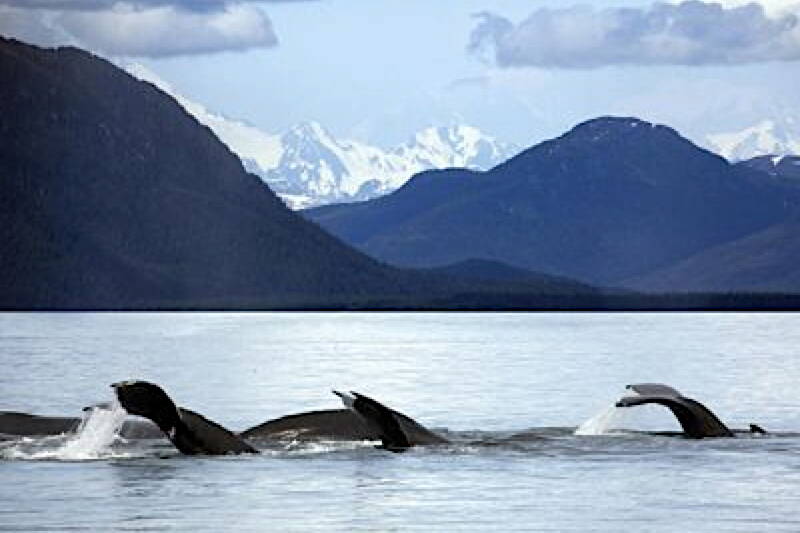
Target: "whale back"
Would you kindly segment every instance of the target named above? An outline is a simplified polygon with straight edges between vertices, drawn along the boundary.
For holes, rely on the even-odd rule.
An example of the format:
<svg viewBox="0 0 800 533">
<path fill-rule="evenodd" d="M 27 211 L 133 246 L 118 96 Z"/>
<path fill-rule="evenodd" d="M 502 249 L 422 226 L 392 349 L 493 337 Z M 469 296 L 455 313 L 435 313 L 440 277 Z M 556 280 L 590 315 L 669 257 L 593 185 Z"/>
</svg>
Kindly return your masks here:
<svg viewBox="0 0 800 533">
<path fill-rule="evenodd" d="M 39 416 L 25 413 L 6 411 L 0 411 L 0 435 L 6 435 L 13 438 L 24 436 L 56 435 L 75 431 L 80 424 L 82 418 L 72 417 L 59 417 Z"/>
<path fill-rule="evenodd" d="M 347 440 L 351 441 L 366 440 L 380 440 L 380 427 L 370 425 L 360 416 L 349 409 L 332 409 L 306 412 L 288 415 L 268 421 L 243 431 L 240 436 L 249 441 L 290 439 L 303 441 L 312 440 Z M 386 408 L 395 418 L 410 445 L 418 445 L 447 443 L 447 440 L 429 430 L 414 420 L 402 413 Z"/>
<path fill-rule="evenodd" d="M 288 439 L 304 441 L 309 440 L 378 440 L 378 434 L 370 429 L 361 418 L 348 409 L 335 409 L 306 412 L 288 415 L 268 421 L 243 431 L 240 436 L 248 440 L 275 440 Z"/>
<path fill-rule="evenodd" d="M 25 413 L 0 411 L 0 440 L 13 439 L 24 436 L 49 436 L 75 432 L 83 419 L 76 417 L 42 416 Z M 119 434 L 123 437 L 129 439 L 146 439 L 163 438 L 164 434 L 155 424 L 148 420 L 126 419 L 120 429 Z"/>
</svg>

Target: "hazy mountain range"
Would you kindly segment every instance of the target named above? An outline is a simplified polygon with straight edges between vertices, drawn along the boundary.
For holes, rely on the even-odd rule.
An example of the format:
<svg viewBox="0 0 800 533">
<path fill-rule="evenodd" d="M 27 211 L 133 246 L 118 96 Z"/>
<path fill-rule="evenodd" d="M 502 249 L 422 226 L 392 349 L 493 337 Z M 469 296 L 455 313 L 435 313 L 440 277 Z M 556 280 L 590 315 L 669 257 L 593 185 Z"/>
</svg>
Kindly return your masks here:
<svg viewBox="0 0 800 533">
<path fill-rule="evenodd" d="M 392 193 L 364 202 L 317 207 L 299 214 L 291 211 L 258 176 L 246 171 L 239 158 L 174 98 L 93 55 L 75 48 L 43 49 L 0 38 L 0 147 L 0 280 L 0 309 L 80 309 L 539 308 L 723 308 L 800 306 L 800 302 L 783 295 L 742 295 L 744 291 L 800 292 L 796 266 L 799 257 L 797 157 L 759 157 L 734 164 L 690 142 L 673 129 L 632 118 L 603 117 L 582 123 L 563 135 L 538 144 L 487 171 L 454 168 L 420 172 Z M 234 128 L 256 146 L 262 141 L 245 130 Z M 651 296 L 629 290 L 673 293 Z M 681 291 L 718 294 L 681 295 Z"/>
<path fill-rule="evenodd" d="M 402 144 L 386 149 L 367 143 L 337 138 L 322 125 L 313 121 L 297 124 L 282 134 L 267 133 L 242 121 L 223 116 L 180 94 L 167 82 L 141 64 L 134 63 L 126 66 L 126 70 L 138 78 L 152 83 L 172 96 L 199 121 L 208 126 L 235 153 L 239 155 L 248 171 L 260 176 L 293 209 L 308 208 L 328 204 L 366 200 L 392 192 L 404 184 L 412 175 L 425 170 L 457 167 L 478 170 L 487 170 L 518 153 L 522 148 L 511 143 L 502 142 L 472 126 L 455 124 L 424 129 Z M 800 154 L 800 121 L 791 116 L 776 115 L 739 130 L 707 134 L 701 141 L 703 146 L 733 162 L 737 162 L 768 155 L 777 156 Z"/>
<path fill-rule="evenodd" d="M 423 170 L 454 167 L 488 169 L 504 161 L 519 151 L 519 147 L 499 141 L 469 125 L 455 125 L 425 128 L 405 143 L 387 149 L 361 142 L 336 138 L 320 124 L 312 121 L 295 125 L 281 135 L 267 133 L 243 122 L 222 116 L 179 94 L 168 83 L 140 64 L 130 64 L 125 69 L 138 78 L 152 83 L 172 96 L 189 112 L 202 123 L 210 127 L 220 139 L 241 158 L 247 170 L 259 176 L 293 208 L 370 199 L 395 190 L 402 185 L 414 174 Z"/>
<path fill-rule="evenodd" d="M 800 290 L 800 286 L 784 275 L 783 270 L 796 270 L 793 251 L 800 242 L 800 236 L 790 230 L 800 197 L 800 183 L 754 167 L 758 163 L 736 164 L 697 146 L 668 127 L 630 118 L 606 117 L 584 122 L 560 137 L 536 145 L 486 173 L 458 169 L 420 173 L 399 190 L 387 196 L 358 204 L 326 206 L 303 212 L 327 230 L 374 257 L 399 266 L 431 267 L 479 257 L 535 271 L 578 279 L 591 284 L 625 286 L 641 290 L 682 291 Z M 714 275 L 722 269 L 733 271 L 721 279 Z"/>
</svg>

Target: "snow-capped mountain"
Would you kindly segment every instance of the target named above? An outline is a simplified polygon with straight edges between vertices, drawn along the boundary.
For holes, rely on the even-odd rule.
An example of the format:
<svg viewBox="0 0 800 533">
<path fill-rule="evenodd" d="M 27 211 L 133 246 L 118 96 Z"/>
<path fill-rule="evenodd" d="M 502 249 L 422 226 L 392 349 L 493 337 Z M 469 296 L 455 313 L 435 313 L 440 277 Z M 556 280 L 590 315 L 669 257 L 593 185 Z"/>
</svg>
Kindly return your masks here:
<svg viewBox="0 0 800 533">
<path fill-rule="evenodd" d="M 739 131 L 707 135 L 707 144 L 710 149 L 721 155 L 730 161 L 740 161 L 766 155 L 774 155 L 778 156 L 800 154 L 800 121 L 790 117 L 786 117 L 779 119 L 766 119 L 752 126 Z"/>
<path fill-rule="evenodd" d="M 317 122 L 308 122 L 295 125 L 282 135 L 269 134 L 251 125 L 217 114 L 177 93 L 170 84 L 141 64 L 126 65 L 126 70 L 137 78 L 150 82 L 174 98 L 199 121 L 209 127 L 242 161 L 247 170 L 259 176 L 292 208 L 297 209 L 333 203 L 365 200 L 388 193 L 402 186 L 413 174 L 429 169 L 453 167 L 488 169 L 508 159 L 519 151 L 516 146 L 500 142 L 474 127 L 463 125 L 426 128 L 401 145 L 387 149 L 356 141 L 337 139 Z"/>
<path fill-rule="evenodd" d="M 501 143 L 470 126 L 430 127 L 418 133 L 409 141 L 389 150 L 354 141 L 336 139 L 318 123 L 311 122 L 295 126 L 281 137 L 282 153 L 278 164 L 272 168 L 264 169 L 250 168 L 296 208 L 316 206 L 329 203 L 365 200 L 388 193 L 400 187 L 415 173 L 433 168 L 462 167 L 486 170 L 517 153 L 515 147 Z"/>
</svg>

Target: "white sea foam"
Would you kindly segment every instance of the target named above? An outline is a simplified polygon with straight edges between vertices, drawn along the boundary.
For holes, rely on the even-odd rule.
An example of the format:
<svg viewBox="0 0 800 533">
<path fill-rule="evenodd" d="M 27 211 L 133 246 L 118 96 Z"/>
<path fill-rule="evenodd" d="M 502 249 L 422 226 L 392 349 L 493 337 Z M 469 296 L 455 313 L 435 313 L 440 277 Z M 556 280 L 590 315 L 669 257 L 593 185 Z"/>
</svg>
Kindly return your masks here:
<svg viewBox="0 0 800 533">
<path fill-rule="evenodd" d="M 119 431 L 125 419 L 127 412 L 115 402 L 108 407 L 95 407 L 86 412 L 80 425 L 74 434 L 21 439 L 1 452 L 4 457 L 10 459 L 33 460 L 53 460 L 76 461 L 114 458 L 128 456 L 112 450 L 112 446 L 119 438 Z"/>
<path fill-rule="evenodd" d="M 584 436 L 613 434 L 615 429 L 619 428 L 622 421 L 626 417 L 627 411 L 625 408 L 619 408 L 612 404 L 580 425 L 574 432 L 575 435 Z"/>
</svg>

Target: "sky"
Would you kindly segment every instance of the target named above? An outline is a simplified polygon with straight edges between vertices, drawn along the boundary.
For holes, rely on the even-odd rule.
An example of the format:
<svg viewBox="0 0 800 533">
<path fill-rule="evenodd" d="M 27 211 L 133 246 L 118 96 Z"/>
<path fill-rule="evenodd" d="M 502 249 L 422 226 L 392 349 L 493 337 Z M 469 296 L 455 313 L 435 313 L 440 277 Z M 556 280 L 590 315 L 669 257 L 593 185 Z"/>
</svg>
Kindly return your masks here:
<svg viewBox="0 0 800 533">
<path fill-rule="evenodd" d="M 47 46 L 70 43 L 91 50 L 120 64 L 140 63 L 171 84 L 181 94 L 227 116 L 246 121 L 268 132 L 279 133 L 300 121 L 317 120 L 336 135 L 386 146 L 404 141 L 423 126 L 459 123 L 472 124 L 501 140 L 526 146 L 561 133 L 582 120 L 602 115 L 630 115 L 674 126 L 694 140 L 713 133 L 741 130 L 767 118 L 800 117 L 800 0 L 785 0 L 658 3 L 642 0 L 609 0 L 573 3 L 569 0 L 287 0 L 279 1 L 205 0 L 0 0 L 0 34 Z"/>
</svg>

